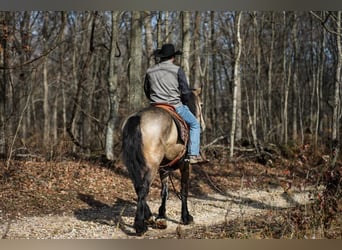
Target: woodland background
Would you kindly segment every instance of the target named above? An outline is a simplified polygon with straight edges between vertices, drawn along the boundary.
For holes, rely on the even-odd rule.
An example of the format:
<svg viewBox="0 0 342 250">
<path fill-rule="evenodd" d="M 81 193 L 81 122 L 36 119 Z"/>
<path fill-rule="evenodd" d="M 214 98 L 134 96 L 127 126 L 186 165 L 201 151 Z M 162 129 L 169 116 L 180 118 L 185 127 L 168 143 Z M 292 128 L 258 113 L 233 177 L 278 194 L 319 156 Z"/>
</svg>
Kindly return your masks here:
<svg viewBox="0 0 342 250">
<path fill-rule="evenodd" d="M 203 110 L 207 128 L 202 134 L 203 147 L 219 144 L 230 148 L 230 157 L 234 156 L 234 143 L 249 143 L 258 151 L 271 144 L 284 147 L 309 143 L 318 149 L 330 146 L 341 138 L 341 71 L 342 59 L 341 36 L 341 11 L 317 11 L 313 12 L 291 11 L 112 11 L 24 11 L 20 12 L 0 12 L 0 155 L 9 161 L 13 156 L 42 155 L 47 159 L 76 154 L 102 154 L 111 160 L 118 158 L 120 150 L 120 126 L 123 119 L 132 112 L 149 105 L 143 93 L 143 81 L 146 69 L 154 63 L 153 50 L 160 48 L 163 43 L 172 43 L 184 53 L 176 62 L 184 68 L 192 88 L 202 88 Z"/>
</svg>

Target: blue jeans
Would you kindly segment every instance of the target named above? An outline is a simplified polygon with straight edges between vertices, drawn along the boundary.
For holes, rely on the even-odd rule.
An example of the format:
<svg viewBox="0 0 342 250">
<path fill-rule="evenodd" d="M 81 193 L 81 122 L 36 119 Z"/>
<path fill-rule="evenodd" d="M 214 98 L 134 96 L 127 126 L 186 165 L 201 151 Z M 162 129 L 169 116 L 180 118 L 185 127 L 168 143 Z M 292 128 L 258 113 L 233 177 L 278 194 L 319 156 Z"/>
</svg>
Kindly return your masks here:
<svg viewBox="0 0 342 250">
<path fill-rule="evenodd" d="M 199 155 L 200 149 L 200 125 L 198 121 L 186 105 L 182 105 L 182 106 L 176 108 L 176 112 L 182 117 L 189 126 L 190 127 L 190 131 L 188 147 L 188 154 L 191 155 Z"/>
</svg>

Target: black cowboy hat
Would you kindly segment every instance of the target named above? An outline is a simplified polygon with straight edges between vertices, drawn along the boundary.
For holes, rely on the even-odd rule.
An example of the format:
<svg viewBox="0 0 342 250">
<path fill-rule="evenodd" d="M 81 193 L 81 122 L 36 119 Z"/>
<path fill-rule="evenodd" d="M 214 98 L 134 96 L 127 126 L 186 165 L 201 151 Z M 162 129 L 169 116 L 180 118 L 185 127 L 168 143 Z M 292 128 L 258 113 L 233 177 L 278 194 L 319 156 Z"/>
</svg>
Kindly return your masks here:
<svg viewBox="0 0 342 250">
<path fill-rule="evenodd" d="M 164 44 L 161 49 L 158 49 L 154 51 L 154 55 L 157 57 L 164 58 L 166 58 L 177 55 L 181 55 L 183 53 L 179 50 L 175 51 L 174 45 L 172 44 Z"/>
</svg>

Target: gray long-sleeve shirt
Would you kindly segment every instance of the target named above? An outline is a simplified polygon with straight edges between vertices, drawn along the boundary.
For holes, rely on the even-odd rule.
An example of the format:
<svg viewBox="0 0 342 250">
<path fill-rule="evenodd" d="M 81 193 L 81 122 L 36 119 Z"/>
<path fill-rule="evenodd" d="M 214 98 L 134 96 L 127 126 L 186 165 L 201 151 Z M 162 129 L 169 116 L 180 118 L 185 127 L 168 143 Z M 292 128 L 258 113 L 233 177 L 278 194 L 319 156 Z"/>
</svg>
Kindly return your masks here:
<svg viewBox="0 0 342 250">
<path fill-rule="evenodd" d="M 176 65 L 172 63 L 172 60 L 167 60 L 153 66 L 147 70 L 145 78 L 144 87 L 145 95 L 150 99 L 151 103 L 166 103 L 171 105 L 176 108 L 182 105 L 182 104 L 191 92 L 183 69 Z"/>
</svg>

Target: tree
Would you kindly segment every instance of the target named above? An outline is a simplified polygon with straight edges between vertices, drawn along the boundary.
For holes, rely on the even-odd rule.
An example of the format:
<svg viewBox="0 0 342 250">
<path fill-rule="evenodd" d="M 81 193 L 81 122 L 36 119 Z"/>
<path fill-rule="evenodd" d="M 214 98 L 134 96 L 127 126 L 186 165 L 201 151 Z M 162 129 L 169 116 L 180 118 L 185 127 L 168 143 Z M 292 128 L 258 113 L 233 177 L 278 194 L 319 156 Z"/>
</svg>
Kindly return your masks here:
<svg viewBox="0 0 342 250">
<path fill-rule="evenodd" d="M 153 50 L 153 40 L 151 20 L 151 15 L 152 15 L 151 11 L 145 11 L 144 21 L 145 33 L 146 50 L 147 64 L 147 68 L 153 65 L 154 61 Z"/>
<path fill-rule="evenodd" d="M 115 125 L 117 120 L 119 101 L 118 103 L 119 92 L 117 76 L 117 65 L 115 56 L 116 52 L 116 48 L 118 33 L 118 18 L 121 14 L 117 11 L 111 11 L 112 21 L 112 27 L 110 49 L 109 57 L 108 80 L 109 106 L 110 106 L 109 113 L 109 118 L 107 124 L 106 139 L 105 150 L 107 159 L 114 160 L 113 147 L 114 133 Z"/>
<path fill-rule="evenodd" d="M 48 64 L 48 58 L 45 56 L 43 59 L 43 88 L 44 92 L 43 103 L 44 121 L 43 134 L 43 139 L 44 147 L 47 148 L 50 144 L 50 122 L 51 118 L 50 114 L 49 95 L 48 71 L 48 67 L 47 62 Z M 48 12 L 45 11 L 43 15 L 43 26 L 42 30 L 43 42 L 42 47 L 45 52 L 48 48 L 48 43 L 49 37 L 50 32 L 48 30 L 49 26 L 48 21 Z"/>
<path fill-rule="evenodd" d="M 239 94 L 241 99 L 241 76 L 240 67 L 241 67 L 240 63 L 242 47 L 240 32 L 241 14 L 240 10 L 236 14 L 236 21 L 235 25 L 236 29 L 235 50 L 235 56 L 234 77 L 234 84 L 233 99 L 232 120 L 231 130 L 230 137 L 230 155 L 231 159 L 233 157 L 234 149 L 234 144 L 236 137 L 235 138 L 237 120 L 239 117 L 237 116 L 238 110 L 238 104 Z"/>
<path fill-rule="evenodd" d="M 141 106 L 143 95 L 143 89 L 141 84 L 142 80 L 142 24 L 141 13 L 138 11 L 132 11 L 132 15 L 131 19 L 132 23 L 131 32 L 130 58 L 129 67 L 129 82 L 130 86 L 129 91 L 130 103 L 132 110 L 136 110 L 142 107 Z"/>
<path fill-rule="evenodd" d="M 189 81 L 190 79 L 190 65 L 189 67 L 190 51 L 191 44 L 190 35 L 190 12 L 188 11 L 182 11 L 182 35 L 183 33 L 182 44 L 183 42 L 182 49 L 183 53 L 182 57 L 182 61 L 181 63 L 184 70 L 186 76 Z M 190 83 L 190 86 L 192 86 L 192 83 Z"/>
<path fill-rule="evenodd" d="M 333 115 L 332 128 L 332 139 L 337 141 L 339 137 L 339 133 L 338 133 L 340 125 L 341 113 L 341 108 L 340 91 L 342 84 L 341 78 L 342 60 L 342 51 L 341 38 L 342 34 L 341 15 L 342 11 L 338 11 L 337 14 L 336 28 L 337 32 L 336 38 L 337 48 L 337 56 L 336 75 L 334 93 Z"/>
<path fill-rule="evenodd" d="M 6 118 L 7 101 L 8 103 L 7 96 L 7 91 L 8 77 L 9 69 L 8 71 L 9 63 L 9 51 L 8 39 L 10 35 L 9 25 L 10 19 L 10 12 L 0 13 L 0 17 L 3 21 L 0 32 L 0 64 L 2 67 L 2 73 L 0 77 L 0 156 L 6 156 L 7 152 L 7 145 L 8 143 L 7 138 L 7 134 L 8 128 L 6 125 L 7 116 Z"/>
<path fill-rule="evenodd" d="M 200 43 L 201 41 L 200 37 L 201 31 L 200 33 L 201 25 L 201 13 L 198 11 L 196 11 L 195 15 L 195 19 L 194 38 L 193 48 L 194 54 L 193 58 L 194 64 L 193 71 L 192 76 L 193 74 L 193 80 L 192 80 L 194 88 L 197 89 L 202 87 L 201 80 L 201 66 L 200 53 L 201 47 Z"/>
</svg>

